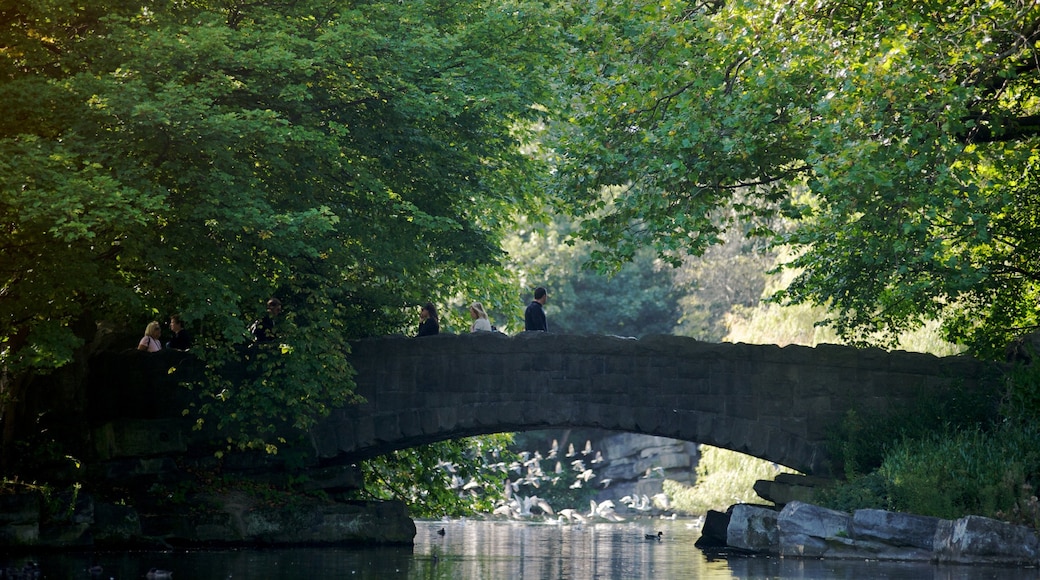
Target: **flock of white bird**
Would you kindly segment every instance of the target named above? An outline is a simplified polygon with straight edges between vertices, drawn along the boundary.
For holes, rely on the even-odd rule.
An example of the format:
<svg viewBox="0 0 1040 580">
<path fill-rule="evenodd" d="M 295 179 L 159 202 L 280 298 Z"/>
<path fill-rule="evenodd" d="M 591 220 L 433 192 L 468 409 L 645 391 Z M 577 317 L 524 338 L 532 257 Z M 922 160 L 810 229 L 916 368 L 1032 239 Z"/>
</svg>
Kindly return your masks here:
<svg viewBox="0 0 1040 580">
<path fill-rule="evenodd" d="M 591 441 L 586 441 L 584 448 L 578 452 L 571 443 L 561 459 L 558 441 L 553 439 L 551 448 L 545 456 L 538 452 L 521 452 L 519 461 L 501 462 L 489 466 L 507 475 L 504 479 L 503 500 L 494 508 L 492 515 L 519 520 L 535 518 L 551 519 L 564 524 L 582 524 L 592 521 L 623 522 L 626 518 L 616 512 L 618 506 L 610 499 L 598 503 L 591 499 L 588 512 L 571 508 L 556 510 L 544 499 L 533 494 L 523 495 L 520 491 L 537 489 L 546 484 L 556 485 L 568 475 L 573 477 L 573 482 L 568 486 L 572 489 L 588 486 L 597 476 L 592 467 L 604 462 L 601 452 L 592 450 Z M 638 516 L 644 516 L 669 510 L 671 506 L 666 494 L 660 493 L 651 497 L 626 495 L 618 501 Z M 460 493 L 478 493 L 484 485 L 473 478 L 467 481 L 458 475 L 456 467 L 451 462 L 441 462 L 437 465 L 451 475 L 450 487 Z M 647 469 L 643 477 L 663 475 L 661 468 Z M 554 467 L 547 473 L 542 469 L 542 461 L 555 461 Z M 594 484 L 605 488 L 612 482 L 609 478 L 601 478 Z M 569 462 L 569 475 L 564 469 L 565 462 Z"/>
</svg>

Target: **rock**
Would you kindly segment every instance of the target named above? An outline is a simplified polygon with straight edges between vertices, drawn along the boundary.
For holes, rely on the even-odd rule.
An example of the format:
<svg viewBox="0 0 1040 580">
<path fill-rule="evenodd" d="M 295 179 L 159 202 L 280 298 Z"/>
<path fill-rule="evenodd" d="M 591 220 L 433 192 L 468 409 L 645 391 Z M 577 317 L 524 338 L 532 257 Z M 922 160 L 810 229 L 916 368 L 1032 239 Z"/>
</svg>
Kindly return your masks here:
<svg viewBox="0 0 1040 580">
<path fill-rule="evenodd" d="M 779 531 L 779 552 L 781 556 L 810 557 L 834 557 L 836 549 L 851 544 L 849 531 L 851 516 L 846 513 L 796 501 L 786 505 L 778 517 L 777 523 Z"/>
<path fill-rule="evenodd" d="M 725 512 L 721 512 L 714 510 L 709 510 L 705 515 L 700 537 L 694 545 L 699 548 L 719 548 L 726 547 L 730 517 L 730 511 Z"/>
<path fill-rule="evenodd" d="M 752 488 L 760 497 L 775 504 L 781 510 L 785 505 L 794 501 L 800 501 L 806 503 L 812 502 L 818 489 L 832 485 L 834 480 L 830 479 L 787 473 L 780 473 L 772 480 L 757 480 Z"/>
<path fill-rule="evenodd" d="M 1010 524 L 979 516 L 967 516 L 952 522 L 943 520 L 935 536 L 934 549 L 937 561 L 941 563 L 970 563 L 1008 565 L 1037 565 L 1040 554 L 1036 532 L 1027 527 Z"/>
<path fill-rule="evenodd" d="M 1033 529 L 978 516 L 968 516 L 952 522 L 933 517 L 871 509 L 858 510 L 853 515 L 797 501 L 788 504 L 779 514 L 760 506 L 742 505 L 733 506 L 726 527 L 726 547 L 761 553 L 792 557 L 861 559 L 1017 566 L 1036 566 L 1040 557 L 1040 538 Z M 705 520 L 705 530 L 697 547 L 717 547 L 717 526 L 724 520 L 717 511 Z"/>
<path fill-rule="evenodd" d="M 943 520 L 939 518 L 874 509 L 864 509 L 854 512 L 852 522 L 852 536 L 858 540 L 874 541 L 896 547 L 909 547 L 932 550 L 937 529 Z"/>
<path fill-rule="evenodd" d="M 746 504 L 733 505 L 726 535 L 726 544 L 730 547 L 762 553 L 775 554 L 779 552 L 779 534 L 777 524 L 778 513 L 774 509 Z"/>
</svg>

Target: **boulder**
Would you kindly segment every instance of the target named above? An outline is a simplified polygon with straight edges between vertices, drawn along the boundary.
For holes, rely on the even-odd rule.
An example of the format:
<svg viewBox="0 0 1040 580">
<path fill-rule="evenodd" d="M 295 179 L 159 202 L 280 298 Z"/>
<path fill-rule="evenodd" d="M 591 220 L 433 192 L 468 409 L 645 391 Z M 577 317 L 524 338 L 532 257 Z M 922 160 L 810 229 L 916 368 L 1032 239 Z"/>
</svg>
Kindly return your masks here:
<svg viewBox="0 0 1040 580">
<path fill-rule="evenodd" d="M 778 517 L 777 522 L 779 533 L 779 552 L 781 556 L 808 557 L 834 557 L 840 553 L 844 555 L 852 542 L 850 535 L 851 514 L 796 501 L 786 505 Z"/>
<path fill-rule="evenodd" d="M 939 518 L 874 509 L 864 509 L 855 511 L 852 519 L 851 534 L 855 539 L 878 542 L 895 547 L 909 547 L 932 550 L 937 529 L 943 520 Z"/>
<path fill-rule="evenodd" d="M 1036 566 L 1040 557 L 1040 545 L 1035 531 L 1027 527 L 1010 524 L 979 516 L 967 516 L 954 521 L 943 520 L 935 534 L 934 549 L 937 561 L 944 563 L 967 563 L 1009 565 L 1025 565 Z"/>
<path fill-rule="evenodd" d="M 694 545 L 699 548 L 721 548 L 726 547 L 730 517 L 730 509 L 726 512 L 721 512 L 714 510 L 709 510 L 705 515 L 700 537 Z"/>
<path fill-rule="evenodd" d="M 726 543 L 729 547 L 769 554 L 775 554 L 779 552 L 779 534 L 777 524 L 778 512 L 770 508 L 745 504 L 733 505 L 726 534 Z"/>
</svg>

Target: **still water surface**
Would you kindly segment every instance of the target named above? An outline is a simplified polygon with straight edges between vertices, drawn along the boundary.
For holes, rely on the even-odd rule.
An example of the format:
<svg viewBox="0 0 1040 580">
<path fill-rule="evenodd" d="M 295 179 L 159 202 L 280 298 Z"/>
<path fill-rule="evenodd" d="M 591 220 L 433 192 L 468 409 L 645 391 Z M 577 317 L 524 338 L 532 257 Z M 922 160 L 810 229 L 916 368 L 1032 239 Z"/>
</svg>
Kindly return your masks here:
<svg viewBox="0 0 1040 580">
<path fill-rule="evenodd" d="M 94 558 L 104 569 L 103 578 L 142 579 L 152 567 L 172 571 L 174 580 L 244 579 L 313 580 L 328 578 L 365 579 L 609 580 L 652 579 L 656 580 L 791 579 L 1023 580 L 1040 578 L 1037 569 L 844 561 L 799 560 L 741 556 L 711 557 L 693 546 L 700 533 L 695 525 L 683 520 L 564 526 L 556 524 L 455 520 L 442 522 L 418 521 L 414 547 L 340 548 L 307 548 L 247 550 L 45 554 L 36 556 L 44 578 L 89 578 L 87 570 Z M 28 557 L 3 560 L 3 566 L 22 566 Z M 644 535 L 664 531 L 661 541 L 645 539 Z"/>
</svg>

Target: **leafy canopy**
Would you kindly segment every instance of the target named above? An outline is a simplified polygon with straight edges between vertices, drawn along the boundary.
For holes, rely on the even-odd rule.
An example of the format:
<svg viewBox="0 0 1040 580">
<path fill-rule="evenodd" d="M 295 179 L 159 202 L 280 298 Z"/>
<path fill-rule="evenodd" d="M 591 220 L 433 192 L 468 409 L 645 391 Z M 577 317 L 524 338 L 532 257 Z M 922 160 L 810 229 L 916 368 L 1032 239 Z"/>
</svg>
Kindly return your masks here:
<svg viewBox="0 0 1040 580">
<path fill-rule="evenodd" d="M 337 1 L 138 3 L 108 0 L 88 4 L 52 0 L 16 5 L 0 13 L 0 249 L 0 361 L 14 401 L 30 375 L 69 363 L 102 320 L 136 329 L 178 311 L 198 337 L 195 351 L 210 364 L 212 380 L 198 387 L 210 395 L 200 412 L 213 413 L 237 443 L 267 445 L 281 422 L 304 428 L 332 402 L 351 400 L 348 339 L 408 329 L 417 304 L 460 289 L 483 292 L 482 279 L 468 274 L 497 268 L 501 230 L 536 195 L 521 178 L 537 169 L 519 149 L 547 91 L 539 72 L 554 37 L 543 5 L 521 1 L 358 3 Z M 285 304 L 274 348 L 242 348 L 251 341 L 246 329 L 272 295 Z M 220 374 L 225 362 L 239 360 L 247 352 L 252 381 L 232 386 Z M 489 279 L 500 285 L 505 276 L 499 271 Z"/>
<path fill-rule="evenodd" d="M 831 321 L 846 338 L 883 341 L 927 319 L 943 319 L 948 336 L 991 354 L 1012 335 L 1037 322 L 1040 258 L 1038 242 L 1037 139 L 1040 123 L 1037 45 L 1040 14 L 1028 0 L 998 2 L 750 1 L 653 1 L 593 2 L 567 22 L 572 55 L 558 67 L 566 89 L 548 142 L 557 153 L 558 172 L 552 186 L 564 209 L 585 220 L 581 236 L 604 245 L 601 263 L 629 260 L 641 246 L 652 246 L 662 258 L 678 263 L 685 253 L 700 254 L 736 223 L 793 251 L 794 282 L 777 297 L 792 303 L 814 302 L 831 307 Z M 795 222 L 792 231 L 778 232 L 768 226 L 775 215 Z M 602 196 L 606 186 L 623 186 L 623 194 Z"/>
</svg>

